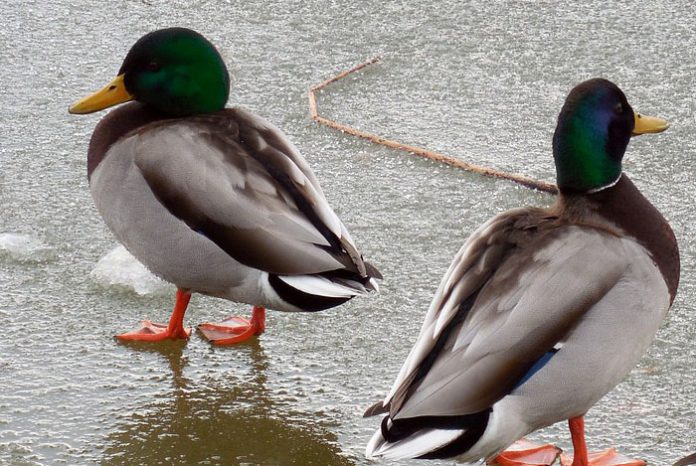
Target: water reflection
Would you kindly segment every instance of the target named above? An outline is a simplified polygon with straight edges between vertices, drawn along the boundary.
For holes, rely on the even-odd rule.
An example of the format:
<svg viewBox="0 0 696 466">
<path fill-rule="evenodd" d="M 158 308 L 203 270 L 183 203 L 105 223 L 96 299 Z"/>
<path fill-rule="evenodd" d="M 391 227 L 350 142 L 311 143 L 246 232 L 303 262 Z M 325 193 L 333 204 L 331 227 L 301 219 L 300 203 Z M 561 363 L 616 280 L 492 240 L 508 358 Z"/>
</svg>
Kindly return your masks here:
<svg viewBox="0 0 696 466">
<path fill-rule="evenodd" d="M 184 375 L 187 361 L 183 354 L 185 342 L 169 342 L 159 345 L 127 344 L 133 349 L 158 353 L 168 362 L 172 375 L 173 390 L 165 396 L 153 399 L 150 405 L 134 407 L 131 413 L 126 415 L 107 438 L 107 445 L 103 451 L 102 464 L 257 464 L 348 465 L 353 463 L 341 454 L 334 436 L 305 418 L 298 420 L 292 416 L 266 387 L 267 356 L 257 340 L 253 340 L 244 346 L 249 350 L 249 372 L 243 375 L 231 373 L 222 380 L 211 377 L 203 377 L 197 380 L 189 379 Z"/>
</svg>

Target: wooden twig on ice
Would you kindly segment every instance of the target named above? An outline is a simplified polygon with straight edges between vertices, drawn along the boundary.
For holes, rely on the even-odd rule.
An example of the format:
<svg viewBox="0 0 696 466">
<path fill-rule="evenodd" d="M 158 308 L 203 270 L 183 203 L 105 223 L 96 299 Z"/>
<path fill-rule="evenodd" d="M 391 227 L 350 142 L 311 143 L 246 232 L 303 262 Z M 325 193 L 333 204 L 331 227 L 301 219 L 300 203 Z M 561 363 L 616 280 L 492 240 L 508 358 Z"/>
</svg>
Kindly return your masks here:
<svg viewBox="0 0 696 466">
<path fill-rule="evenodd" d="M 416 155 L 486 176 L 508 180 L 529 188 L 557 195 L 557 189 L 555 185 L 527 177 L 523 175 L 506 173 L 487 167 L 465 162 L 460 159 L 417 147 L 390 140 L 374 134 L 365 132 L 323 117 L 318 114 L 316 98 L 316 92 L 341 79 L 348 75 L 380 61 L 377 57 L 344 71 L 325 81 L 310 88 L 308 93 L 310 113 L 313 120 L 319 123 L 358 137 L 366 139 L 374 143 L 409 152 Z"/>
</svg>

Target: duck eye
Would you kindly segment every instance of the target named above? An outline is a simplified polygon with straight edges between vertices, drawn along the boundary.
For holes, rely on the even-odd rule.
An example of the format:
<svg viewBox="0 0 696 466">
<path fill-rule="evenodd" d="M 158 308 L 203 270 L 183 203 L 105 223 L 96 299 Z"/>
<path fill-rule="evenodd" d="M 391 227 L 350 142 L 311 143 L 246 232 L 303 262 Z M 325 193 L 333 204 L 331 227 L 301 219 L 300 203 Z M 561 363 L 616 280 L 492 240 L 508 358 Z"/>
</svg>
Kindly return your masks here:
<svg viewBox="0 0 696 466">
<path fill-rule="evenodd" d="M 622 103 L 618 103 L 614 108 L 614 112 L 619 115 L 623 113 L 624 112 L 624 108 Z"/>
<path fill-rule="evenodd" d="M 161 69 L 161 65 L 157 62 L 153 61 L 150 61 L 145 67 L 145 69 L 148 71 L 155 72 L 160 70 Z"/>
</svg>

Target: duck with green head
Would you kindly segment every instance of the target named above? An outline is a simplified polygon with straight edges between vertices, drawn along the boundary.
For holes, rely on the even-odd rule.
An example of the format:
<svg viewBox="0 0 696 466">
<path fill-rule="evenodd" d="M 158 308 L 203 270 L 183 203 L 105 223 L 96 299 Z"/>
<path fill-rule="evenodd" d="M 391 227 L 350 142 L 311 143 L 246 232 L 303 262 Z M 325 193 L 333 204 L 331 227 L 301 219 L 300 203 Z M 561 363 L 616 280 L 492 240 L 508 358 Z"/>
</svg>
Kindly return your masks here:
<svg viewBox="0 0 696 466">
<path fill-rule="evenodd" d="M 190 337 L 190 330 L 184 327 L 183 318 L 192 292 L 254 305 L 251 320 L 233 316 L 218 324 L 206 323 L 198 327 L 205 337 L 217 344 L 237 343 L 265 331 L 265 308 L 283 311 L 318 311 L 331 308 L 377 288 L 374 280 L 380 273 L 362 258 L 345 227 L 328 204 L 316 178 L 302 156 L 282 132 L 263 119 L 241 108 L 225 108 L 230 88 L 229 74 L 219 53 L 207 39 L 188 28 L 170 28 L 149 33 L 136 42 L 127 55 L 116 78 L 103 89 L 71 106 L 70 113 L 89 113 L 129 101 L 103 118 L 94 130 L 88 151 L 88 173 L 90 188 L 98 210 L 117 239 L 157 276 L 178 286 L 176 302 L 168 325 L 144 321 L 141 328 L 117 336 L 124 340 L 155 341 Z"/>
<path fill-rule="evenodd" d="M 591 79 L 572 89 L 560 113 L 552 143 L 560 196 L 550 208 L 520 208 L 497 215 L 472 234 L 455 257 L 430 306 L 418 338 L 386 398 L 368 409 L 366 415 L 387 414 L 367 447 L 367 456 L 393 459 L 458 457 L 462 461 L 486 460 L 491 464 L 552 464 L 560 451 L 552 446 L 507 448 L 531 431 L 568 419 L 575 456 L 561 458 L 563 465 L 637 465 L 645 462 L 626 459 L 611 449 L 600 454 L 587 454 L 584 435 L 584 414 L 631 371 L 650 344 L 675 296 L 679 278 L 679 254 L 675 237 L 666 220 L 622 171 L 622 159 L 631 135 L 664 131 L 668 125 L 664 120 L 643 116 L 633 111 L 620 88 L 605 79 Z"/>
</svg>

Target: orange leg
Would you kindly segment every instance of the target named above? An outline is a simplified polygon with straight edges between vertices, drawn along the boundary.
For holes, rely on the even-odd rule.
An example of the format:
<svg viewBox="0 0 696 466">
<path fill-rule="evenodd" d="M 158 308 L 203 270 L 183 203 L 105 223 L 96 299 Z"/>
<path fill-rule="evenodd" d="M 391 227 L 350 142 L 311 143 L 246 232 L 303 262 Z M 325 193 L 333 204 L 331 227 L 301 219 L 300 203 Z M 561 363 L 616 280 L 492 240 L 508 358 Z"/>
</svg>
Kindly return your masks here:
<svg viewBox="0 0 696 466">
<path fill-rule="evenodd" d="M 190 293 L 181 290 L 177 290 L 176 295 L 176 301 L 168 325 L 152 322 L 148 320 L 143 321 L 140 328 L 116 336 L 119 340 L 138 341 L 148 341 L 152 342 L 170 339 L 188 339 L 192 330 L 184 327 L 183 320 L 191 295 Z"/>
<path fill-rule="evenodd" d="M 512 466 L 549 466 L 555 463 L 561 449 L 549 444 L 543 445 L 538 445 L 524 439 L 519 440 L 492 460 L 488 462 L 489 465 Z"/>
<path fill-rule="evenodd" d="M 259 335 L 263 333 L 265 329 L 265 307 L 254 306 L 252 310 L 252 315 L 251 319 L 247 319 L 235 316 L 226 318 L 221 323 L 203 323 L 198 326 L 199 331 L 203 334 L 206 339 L 216 345 L 230 345 L 239 343 L 247 340 L 251 338 L 255 335 Z"/>
<path fill-rule="evenodd" d="M 584 418 L 581 416 L 569 419 L 569 426 L 571 434 L 574 452 L 574 456 L 570 457 L 564 454 L 561 455 L 561 466 L 645 466 L 645 461 L 641 460 L 632 459 L 618 453 L 613 447 L 603 451 L 588 453 L 585 440 L 584 431 Z"/>
<path fill-rule="evenodd" d="M 572 466 L 589 466 L 589 462 L 584 433 L 584 416 L 577 416 L 579 417 L 572 418 L 568 420 L 573 446 L 574 457 Z"/>
</svg>

